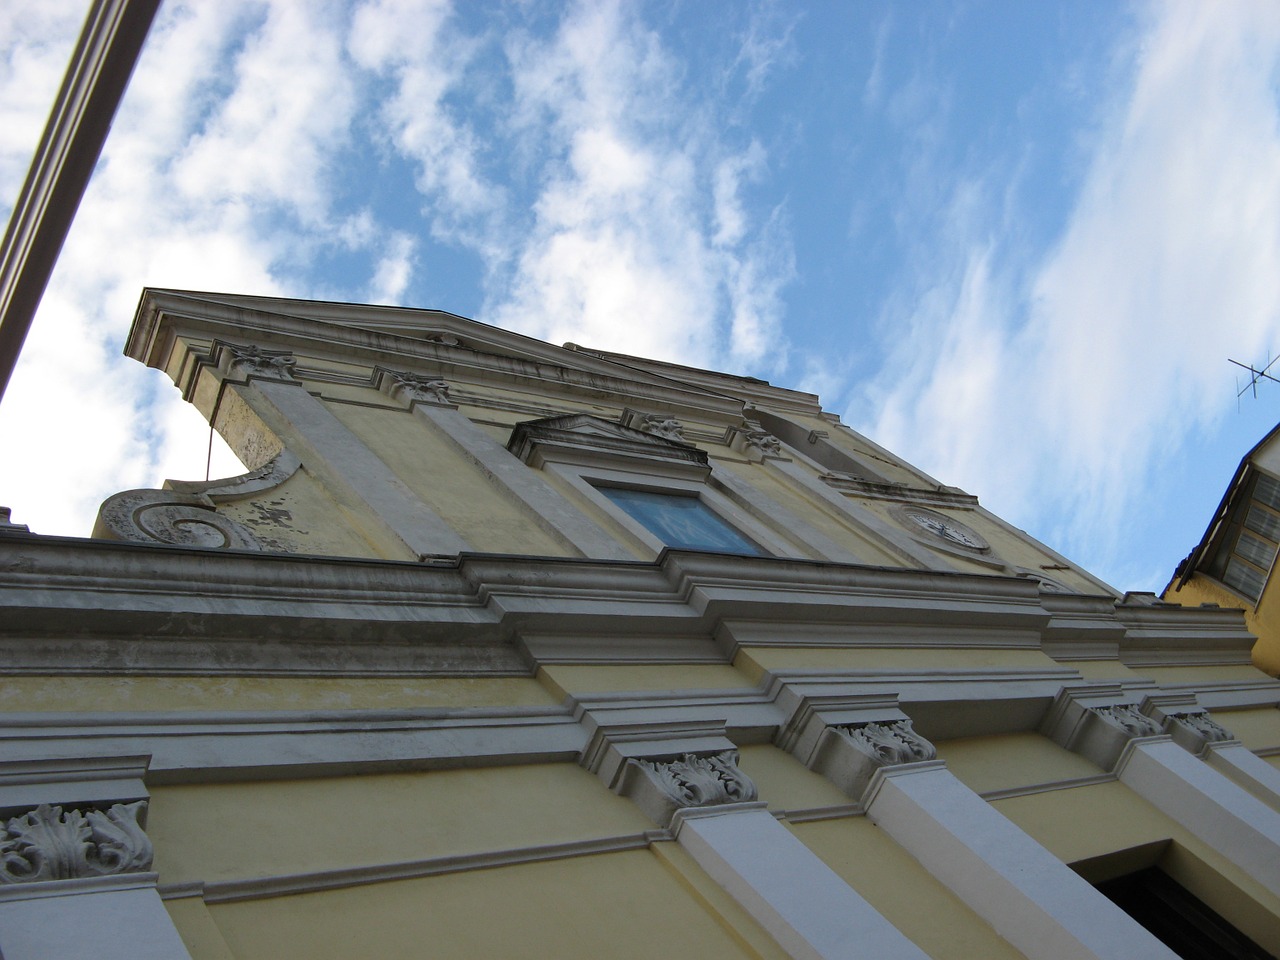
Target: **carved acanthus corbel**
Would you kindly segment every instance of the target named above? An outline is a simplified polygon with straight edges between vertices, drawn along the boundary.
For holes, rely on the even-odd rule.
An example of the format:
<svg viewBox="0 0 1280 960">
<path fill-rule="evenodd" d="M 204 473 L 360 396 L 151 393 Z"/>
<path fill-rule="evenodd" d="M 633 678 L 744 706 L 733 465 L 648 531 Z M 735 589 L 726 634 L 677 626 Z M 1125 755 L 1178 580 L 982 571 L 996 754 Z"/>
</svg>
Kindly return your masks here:
<svg viewBox="0 0 1280 960">
<path fill-rule="evenodd" d="M 786 459 L 780 439 L 765 430 L 759 422 L 751 419 L 744 419 L 742 425 L 730 427 L 726 435 L 730 448 L 754 462 L 759 462 L 765 458 Z"/>
<path fill-rule="evenodd" d="M 440 406 L 454 406 L 449 396 L 449 385 L 445 380 L 397 371 L 387 371 L 386 375 L 390 380 L 392 393 L 397 394 L 411 403 L 423 403 Z"/>
<path fill-rule="evenodd" d="M 699 756 L 687 754 L 675 760 L 663 761 L 640 760 L 635 762 L 649 773 L 652 778 L 678 807 L 698 807 L 756 800 L 757 792 L 754 783 L 737 768 L 737 752 L 727 751 L 713 756 Z"/>
<path fill-rule="evenodd" d="M 1093 713 L 1107 722 L 1122 729 L 1130 737 L 1159 736 L 1163 732 L 1159 722 L 1140 712 L 1136 706 L 1129 704 L 1097 707 L 1092 708 Z"/>
<path fill-rule="evenodd" d="M 0 829 L 0 885 L 104 876 L 148 871 L 152 865 L 153 848 L 139 821 L 147 806 L 145 799 L 131 803 L 117 803 L 104 810 L 65 810 L 59 805 L 42 804 L 27 813 L 8 819 Z"/>
<path fill-rule="evenodd" d="M 666 414 L 643 414 L 633 426 L 645 433 L 651 434 L 669 440 L 680 442 L 686 442 L 683 432 L 683 423 L 679 420 Z"/>
<path fill-rule="evenodd" d="M 1199 738 L 1207 742 L 1221 742 L 1236 739 L 1233 733 L 1216 722 L 1205 712 L 1171 714 L 1171 718 L 1177 724 L 1185 727 L 1196 734 Z"/>
<path fill-rule="evenodd" d="M 898 720 L 886 723 L 871 722 L 859 725 L 839 726 L 834 729 L 845 737 L 858 749 L 866 754 L 878 765 L 884 766 L 933 760 L 938 756 L 933 744 L 926 740 L 914 731 L 909 720 Z"/>
<path fill-rule="evenodd" d="M 295 382 L 294 371 L 297 362 L 294 356 L 286 352 L 268 352 L 255 345 L 244 346 L 229 344 L 224 344 L 225 348 L 231 355 L 231 370 L 238 369 L 252 376 L 289 382 Z"/>
<path fill-rule="evenodd" d="M 936 747 L 913 730 L 910 719 L 899 718 L 848 724 L 830 724 L 823 729 L 808 761 L 810 767 L 824 776 L 856 801 L 861 800 L 877 771 L 887 767 L 932 761 L 937 757 Z"/>
<path fill-rule="evenodd" d="M 1163 735 L 1161 720 L 1147 713 L 1136 704 L 1115 702 L 1127 693 L 1119 683 L 1096 683 L 1075 685 L 1062 690 L 1046 714 L 1040 732 L 1061 746 L 1088 759 L 1105 771 L 1112 771 L 1131 740 Z"/>
<path fill-rule="evenodd" d="M 1165 729 L 1179 745 L 1195 754 L 1202 754 L 1209 745 L 1236 741 L 1235 735 L 1212 719 L 1206 711 L 1187 711 L 1164 712 Z"/>
<path fill-rule="evenodd" d="M 631 799 L 660 826 L 668 826 L 677 810 L 750 802 L 757 800 L 756 786 L 737 766 L 738 753 L 732 749 L 710 754 L 686 753 L 674 759 L 626 759 L 616 790 Z"/>
</svg>

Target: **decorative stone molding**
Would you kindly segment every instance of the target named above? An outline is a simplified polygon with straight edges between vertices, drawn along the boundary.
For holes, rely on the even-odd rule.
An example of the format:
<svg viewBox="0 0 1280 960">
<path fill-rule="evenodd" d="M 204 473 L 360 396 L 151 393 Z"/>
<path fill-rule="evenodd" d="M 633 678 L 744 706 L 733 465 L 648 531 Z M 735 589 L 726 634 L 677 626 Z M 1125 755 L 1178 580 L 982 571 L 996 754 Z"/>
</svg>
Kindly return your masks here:
<svg viewBox="0 0 1280 960">
<path fill-rule="evenodd" d="M 7 534 L 30 534 L 28 525 L 13 522 L 11 518 L 11 508 L 7 507 L 0 507 L 0 536 Z"/>
<path fill-rule="evenodd" d="M 594 729 L 580 756 L 580 764 L 597 775 L 614 792 L 632 800 L 661 827 L 668 827 L 676 810 L 753 802 L 757 797 L 754 783 L 737 767 L 738 754 L 735 744 L 727 738 L 723 717 L 682 717 L 637 722 L 630 717 L 616 724 L 608 711 L 584 710 L 580 715 L 581 721 Z"/>
<path fill-rule="evenodd" d="M 682 422 L 674 417 L 662 414 L 642 414 L 635 426 L 643 432 L 677 442 L 685 442 Z"/>
<path fill-rule="evenodd" d="M 162 490 L 141 489 L 121 492 L 107 499 L 100 508 L 93 532 L 94 538 L 136 542 L 174 544 L 194 547 L 262 550 L 263 546 L 248 528 L 231 518 L 217 513 L 212 499 L 206 495 Z"/>
<path fill-rule="evenodd" d="M 291 353 L 265 351 L 256 345 L 245 346 L 230 344 L 222 344 L 230 359 L 230 367 L 232 371 L 239 370 L 253 377 L 290 382 L 296 382 L 294 372 L 297 361 Z"/>
<path fill-rule="evenodd" d="M 153 857 L 152 845 L 139 822 L 147 807 L 147 800 L 125 804 L 114 804 L 104 811 L 93 809 L 64 809 L 59 805 L 42 804 L 22 815 L 8 819 L 0 831 L 0 885 L 94 877 L 149 871 Z"/>
<path fill-rule="evenodd" d="M 731 426 L 726 432 L 726 441 L 731 449 L 754 462 L 759 462 L 765 459 L 787 459 L 781 440 L 763 427 L 760 422 L 745 418 L 741 426 Z"/>
<path fill-rule="evenodd" d="M 1160 724 L 1152 718 L 1140 713 L 1136 705 L 1127 704 L 1091 708 L 1093 713 L 1123 730 L 1131 737 L 1159 736 L 1163 731 Z"/>
<path fill-rule="evenodd" d="M 634 425 L 622 424 L 583 414 L 573 414 L 519 423 L 513 430 L 506 448 L 529 466 L 540 468 L 549 463 L 573 463 L 642 471 L 647 475 L 683 475 L 696 480 L 703 480 L 710 474 L 709 459 L 705 452 L 686 443 L 661 437 L 652 432 L 646 433 Z"/>
<path fill-rule="evenodd" d="M 627 759 L 619 784 L 619 792 L 631 799 L 661 826 L 667 826 L 677 810 L 753 802 L 757 797 L 756 785 L 737 767 L 737 750 L 725 750 L 714 754 L 704 755 L 685 753 L 674 759 Z"/>
<path fill-rule="evenodd" d="M 448 333 L 424 334 L 421 338 L 427 342 L 448 346 L 461 346 L 462 342 L 458 337 Z"/>
<path fill-rule="evenodd" d="M 796 755 L 812 769 L 824 776 L 856 801 L 861 801 L 876 772 L 887 767 L 934 761 L 937 756 L 936 747 L 913 730 L 911 720 L 894 707 L 880 710 L 881 716 L 873 720 L 861 720 L 852 723 L 832 722 L 841 711 L 815 711 L 807 724 L 810 732 L 794 737 L 794 749 L 799 748 L 807 755 Z M 827 713 L 826 724 L 818 728 L 823 712 Z M 805 743 L 813 743 L 812 749 L 806 748 Z M 816 743 L 812 735 L 817 728 Z"/>
<path fill-rule="evenodd" d="M 668 796 L 680 807 L 701 807 L 726 803 L 754 801 L 758 794 L 753 782 L 737 768 L 737 751 L 727 751 L 719 754 L 704 757 L 688 754 L 674 760 L 664 761 L 644 760 L 632 761 L 647 771 Z"/>
<path fill-rule="evenodd" d="M 297 456 L 288 451 L 281 451 L 278 455 L 258 468 L 236 476 L 206 481 L 165 480 L 164 489 L 186 494 L 201 494 L 210 498 L 214 504 L 241 499 L 258 494 L 269 493 L 292 477 L 300 468 L 301 464 Z"/>
<path fill-rule="evenodd" d="M 1161 721 L 1144 712 L 1134 703 L 1116 702 L 1126 694 L 1120 684 L 1103 683 L 1064 689 L 1050 708 L 1041 727 L 1041 732 L 1056 743 L 1089 759 L 1105 771 L 1113 770 L 1130 740 L 1160 736 L 1163 732 Z"/>
<path fill-rule="evenodd" d="M 393 395 L 398 395 L 411 404 L 425 403 L 430 405 L 454 407 L 449 395 L 449 384 L 441 379 L 396 371 L 384 371 L 383 385 Z"/>
<path fill-rule="evenodd" d="M 933 760 L 937 757 L 936 747 L 913 731 L 910 720 L 899 720 L 886 723 L 870 723 L 838 727 L 834 728 L 849 739 L 854 746 L 866 753 L 880 766 L 885 766 Z"/>
<path fill-rule="evenodd" d="M 990 545 L 979 532 L 953 516 L 912 504 L 899 504 L 890 509 L 891 515 L 915 538 L 935 548 L 942 546 L 953 552 L 959 551 L 960 555 L 982 554 L 990 552 Z"/>
<path fill-rule="evenodd" d="M 1176 743 L 1195 754 L 1202 754 L 1208 745 L 1233 741 L 1237 739 L 1233 733 L 1213 720 L 1206 711 L 1195 711 L 1175 712 L 1165 713 L 1165 732 L 1169 733 Z"/>
<path fill-rule="evenodd" d="M 1234 734 L 1216 722 L 1205 711 L 1196 713 L 1176 714 L 1172 716 L 1175 722 L 1192 730 L 1200 737 L 1208 742 L 1221 742 L 1236 739 Z"/>
</svg>

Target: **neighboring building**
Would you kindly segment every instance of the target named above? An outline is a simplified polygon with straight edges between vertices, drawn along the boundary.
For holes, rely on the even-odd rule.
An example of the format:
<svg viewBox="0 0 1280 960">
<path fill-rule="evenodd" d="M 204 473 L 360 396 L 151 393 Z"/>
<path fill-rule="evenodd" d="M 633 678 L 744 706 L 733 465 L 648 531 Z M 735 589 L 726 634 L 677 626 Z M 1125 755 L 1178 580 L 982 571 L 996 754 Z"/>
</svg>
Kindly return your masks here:
<svg viewBox="0 0 1280 960">
<path fill-rule="evenodd" d="M 1245 624 L 1258 637 L 1253 656 L 1255 665 L 1274 677 L 1280 673 L 1280 591 L 1269 590 L 1280 539 L 1280 426 L 1276 427 L 1243 457 L 1201 541 L 1179 565 L 1164 592 L 1163 599 L 1185 605 L 1211 603 L 1244 610 Z"/>
<path fill-rule="evenodd" d="M 241 478 L 124 492 L 104 503 L 92 540 L 44 537 L 0 525 L 0 951 L 6 960 L 276 960 L 368 957 L 1031 958 L 1171 958 L 1135 917 L 1211 957 L 1280 955 L 1280 685 L 1250 665 L 1251 637 L 1238 611 L 1163 604 L 1150 595 L 1119 595 L 1095 577 L 821 411 L 816 397 L 750 379 L 534 340 L 435 311 L 146 290 L 126 353 L 167 373 L 252 470 Z"/>
</svg>

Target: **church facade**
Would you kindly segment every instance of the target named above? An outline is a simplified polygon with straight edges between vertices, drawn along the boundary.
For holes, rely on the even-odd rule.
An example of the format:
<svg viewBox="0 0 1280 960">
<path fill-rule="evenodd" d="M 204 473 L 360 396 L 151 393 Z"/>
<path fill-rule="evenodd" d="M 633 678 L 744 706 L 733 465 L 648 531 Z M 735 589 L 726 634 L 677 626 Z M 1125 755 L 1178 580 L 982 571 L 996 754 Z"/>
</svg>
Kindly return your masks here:
<svg viewBox="0 0 1280 960">
<path fill-rule="evenodd" d="M 1124 594 L 821 410 L 817 397 L 746 378 L 539 341 L 435 311 L 148 289 L 125 352 L 166 373 L 251 469 L 242 477 L 121 492 L 103 504 L 92 539 L 55 538 L 0 524 L 0 954 L 7 960 L 98 958 L 224 960 L 361 957 L 1056 958 L 1280 955 L 1280 684 L 1250 664 L 1252 639 L 1238 611 Z"/>
</svg>

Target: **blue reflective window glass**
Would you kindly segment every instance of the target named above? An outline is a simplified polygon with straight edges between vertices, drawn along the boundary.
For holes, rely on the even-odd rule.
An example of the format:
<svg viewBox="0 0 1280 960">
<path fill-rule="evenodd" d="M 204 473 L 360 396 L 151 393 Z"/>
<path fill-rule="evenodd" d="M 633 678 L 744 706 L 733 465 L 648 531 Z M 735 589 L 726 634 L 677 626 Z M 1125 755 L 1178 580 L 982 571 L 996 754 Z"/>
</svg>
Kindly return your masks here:
<svg viewBox="0 0 1280 960">
<path fill-rule="evenodd" d="M 654 491 L 607 487 L 599 487 L 602 493 L 665 544 L 677 548 L 761 555 L 762 551 L 717 515 L 697 497 Z"/>
</svg>

